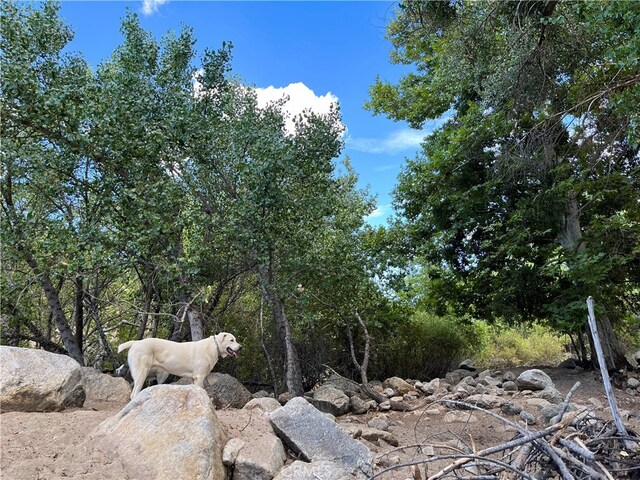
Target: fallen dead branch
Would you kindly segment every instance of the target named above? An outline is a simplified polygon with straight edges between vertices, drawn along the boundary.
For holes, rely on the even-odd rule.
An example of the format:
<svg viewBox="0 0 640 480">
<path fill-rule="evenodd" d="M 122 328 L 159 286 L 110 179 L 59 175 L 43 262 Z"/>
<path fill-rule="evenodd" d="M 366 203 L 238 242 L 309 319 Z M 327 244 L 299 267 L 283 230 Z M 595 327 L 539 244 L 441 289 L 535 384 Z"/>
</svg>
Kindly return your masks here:
<svg viewBox="0 0 640 480">
<path fill-rule="evenodd" d="M 517 434 L 510 441 L 477 451 L 472 438 L 466 452 L 427 455 L 414 461 L 389 467 L 373 475 L 371 479 L 380 477 L 390 471 L 411 466 L 414 479 L 421 465 L 425 465 L 425 475 L 429 464 L 451 459 L 451 463 L 430 476 L 426 480 L 455 479 L 481 479 L 506 480 L 542 478 L 560 478 L 564 480 L 585 480 L 640 479 L 640 439 L 630 430 L 621 435 L 619 426 L 612 429 L 609 422 L 595 417 L 586 409 L 571 411 L 570 400 L 579 386 L 578 382 L 566 396 L 558 414 L 552 420 L 553 424 L 539 431 L 532 431 L 496 413 L 466 402 L 443 399 L 437 402 L 452 408 L 475 410 L 513 428 Z M 441 445 L 426 445 L 435 452 Z"/>
</svg>

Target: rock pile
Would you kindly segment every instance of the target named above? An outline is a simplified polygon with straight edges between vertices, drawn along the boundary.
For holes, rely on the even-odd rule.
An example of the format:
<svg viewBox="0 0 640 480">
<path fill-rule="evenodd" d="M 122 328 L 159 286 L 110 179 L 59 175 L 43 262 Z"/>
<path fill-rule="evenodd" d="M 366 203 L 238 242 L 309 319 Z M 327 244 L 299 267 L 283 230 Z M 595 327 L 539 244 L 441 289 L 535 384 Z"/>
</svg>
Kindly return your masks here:
<svg viewBox="0 0 640 480">
<path fill-rule="evenodd" d="M 442 418 L 443 423 L 477 423 L 482 408 L 508 419 L 518 428 L 552 425 L 567 411 L 583 422 L 597 422 L 590 412 L 604 407 L 597 399 L 590 399 L 587 405 L 567 404 L 549 376 L 539 369 L 526 370 L 517 376 L 509 371 L 488 370 L 479 371 L 469 359 L 443 378 L 420 381 L 394 377 L 364 386 L 334 374 L 304 396 L 288 400 L 285 394 L 277 400 L 263 393 L 252 395 L 236 378 L 215 372 L 208 376 L 203 389 L 183 382 L 146 388 L 117 414 L 101 423 L 81 446 L 89 456 L 113 455 L 134 478 L 190 478 L 244 480 L 286 480 L 316 478 L 343 480 L 368 478 L 378 469 L 400 463 L 399 455 L 373 455 L 371 451 L 383 446 L 392 452 L 400 443 L 390 426 L 389 410 Z M 131 387 L 124 381 L 78 365 L 68 357 L 35 350 L 0 347 L 2 374 L 0 378 L 0 400 L 3 410 L 41 411 L 81 406 L 85 397 L 92 402 L 127 402 Z M 225 428 L 218 417 L 230 413 L 245 426 L 235 430 Z M 627 379 L 626 389 L 637 394 L 640 387 L 640 381 L 632 376 Z"/>
</svg>

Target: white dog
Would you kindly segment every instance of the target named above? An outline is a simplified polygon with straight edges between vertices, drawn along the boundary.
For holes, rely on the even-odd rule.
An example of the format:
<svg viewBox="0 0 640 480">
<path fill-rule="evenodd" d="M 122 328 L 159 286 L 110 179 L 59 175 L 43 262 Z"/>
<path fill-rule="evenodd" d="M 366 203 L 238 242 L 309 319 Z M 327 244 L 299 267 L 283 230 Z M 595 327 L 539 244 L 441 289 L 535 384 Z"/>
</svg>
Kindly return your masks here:
<svg viewBox="0 0 640 480">
<path fill-rule="evenodd" d="M 242 347 L 231 333 L 222 332 L 216 335 L 198 341 L 181 343 L 155 338 L 149 338 L 137 341 L 131 341 L 121 344 L 118 348 L 118 353 L 129 348 L 128 362 L 134 385 L 131 395 L 131 399 L 140 392 L 148 375 L 155 374 L 159 385 L 163 383 L 170 374 L 192 378 L 195 384 L 203 387 L 204 378 L 210 373 L 220 357 L 231 356 L 235 358 Z"/>
</svg>

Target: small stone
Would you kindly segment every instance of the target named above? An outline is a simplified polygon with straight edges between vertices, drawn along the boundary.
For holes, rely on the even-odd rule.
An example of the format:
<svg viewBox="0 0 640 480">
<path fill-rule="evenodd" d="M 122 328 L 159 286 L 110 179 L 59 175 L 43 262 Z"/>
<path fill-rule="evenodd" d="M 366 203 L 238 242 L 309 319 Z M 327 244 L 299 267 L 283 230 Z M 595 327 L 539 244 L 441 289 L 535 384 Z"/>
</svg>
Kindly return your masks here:
<svg viewBox="0 0 640 480">
<path fill-rule="evenodd" d="M 505 391 L 514 392 L 518 390 L 518 388 L 516 382 L 512 381 L 506 381 L 504 382 L 503 383 L 503 388 Z"/>
<path fill-rule="evenodd" d="M 519 415 L 522 411 L 522 407 L 515 403 L 510 401 L 506 402 L 501 405 L 501 411 L 506 414 L 509 415 Z"/>
<path fill-rule="evenodd" d="M 391 388 L 386 388 L 382 391 L 382 395 L 388 398 L 394 397 L 395 395 L 395 391 Z"/>
<path fill-rule="evenodd" d="M 460 363 L 459 368 L 459 369 L 463 369 L 471 371 L 476 371 L 477 369 L 473 360 L 471 359 L 465 359 Z"/>
<path fill-rule="evenodd" d="M 639 379 L 633 377 L 629 377 L 627 380 L 626 385 L 629 388 L 634 389 L 638 389 L 638 388 L 640 385 L 640 380 L 637 380 Z"/>
<path fill-rule="evenodd" d="M 536 424 L 536 421 L 534 416 L 528 412 L 524 410 L 522 410 L 519 415 L 522 420 L 528 425 L 532 425 Z"/>
<path fill-rule="evenodd" d="M 368 427 L 379 430 L 384 431 L 389 431 L 390 426 L 388 420 L 384 418 L 380 417 L 376 417 L 372 419 L 367 423 Z"/>
<path fill-rule="evenodd" d="M 562 403 L 564 399 L 558 390 L 554 387 L 547 387 L 542 390 L 535 393 L 534 396 L 537 398 L 541 398 L 547 400 L 551 403 L 557 404 Z"/>
</svg>

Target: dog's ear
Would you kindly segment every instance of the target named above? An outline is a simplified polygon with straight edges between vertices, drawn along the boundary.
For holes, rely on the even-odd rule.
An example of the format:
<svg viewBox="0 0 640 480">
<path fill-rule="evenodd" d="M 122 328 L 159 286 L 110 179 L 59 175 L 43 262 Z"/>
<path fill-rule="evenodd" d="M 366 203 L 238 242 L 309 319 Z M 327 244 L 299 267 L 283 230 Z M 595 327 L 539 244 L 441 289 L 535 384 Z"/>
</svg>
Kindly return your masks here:
<svg viewBox="0 0 640 480">
<path fill-rule="evenodd" d="M 224 333 L 222 337 L 223 341 L 228 335 L 228 333 Z"/>
</svg>

